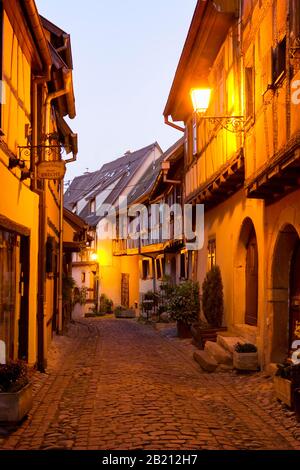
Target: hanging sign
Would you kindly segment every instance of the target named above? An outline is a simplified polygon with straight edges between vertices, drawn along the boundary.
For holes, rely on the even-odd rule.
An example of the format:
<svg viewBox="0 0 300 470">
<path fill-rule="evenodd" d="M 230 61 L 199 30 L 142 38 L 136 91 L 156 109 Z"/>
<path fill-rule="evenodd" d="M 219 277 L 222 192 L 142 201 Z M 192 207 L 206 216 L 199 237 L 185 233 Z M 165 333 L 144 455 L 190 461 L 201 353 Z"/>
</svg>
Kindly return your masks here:
<svg viewBox="0 0 300 470">
<path fill-rule="evenodd" d="M 63 179 L 66 171 L 66 165 L 64 161 L 44 161 L 46 162 L 41 162 L 37 167 L 37 176 L 40 180 L 41 179 L 60 180 Z"/>
</svg>

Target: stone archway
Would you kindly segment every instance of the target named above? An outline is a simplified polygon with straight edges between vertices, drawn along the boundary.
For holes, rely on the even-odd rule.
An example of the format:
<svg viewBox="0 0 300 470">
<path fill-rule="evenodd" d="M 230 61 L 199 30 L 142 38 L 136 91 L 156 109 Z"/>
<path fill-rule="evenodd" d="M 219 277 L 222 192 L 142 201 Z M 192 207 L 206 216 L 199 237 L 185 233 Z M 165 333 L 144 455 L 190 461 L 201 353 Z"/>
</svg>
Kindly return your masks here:
<svg viewBox="0 0 300 470">
<path fill-rule="evenodd" d="M 240 232 L 235 259 L 235 307 L 234 324 L 247 324 L 253 326 L 257 326 L 258 316 L 258 248 L 255 228 L 251 218 L 247 217 L 243 222 Z"/>
<path fill-rule="evenodd" d="M 279 232 L 275 246 L 272 262 L 272 304 L 273 308 L 272 315 L 272 335 L 271 362 L 276 363 L 281 362 L 285 360 L 289 351 L 290 347 L 290 301 L 291 267 L 295 252 L 299 244 L 299 237 L 297 231 L 291 224 L 287 224 Z"/>
</svg>

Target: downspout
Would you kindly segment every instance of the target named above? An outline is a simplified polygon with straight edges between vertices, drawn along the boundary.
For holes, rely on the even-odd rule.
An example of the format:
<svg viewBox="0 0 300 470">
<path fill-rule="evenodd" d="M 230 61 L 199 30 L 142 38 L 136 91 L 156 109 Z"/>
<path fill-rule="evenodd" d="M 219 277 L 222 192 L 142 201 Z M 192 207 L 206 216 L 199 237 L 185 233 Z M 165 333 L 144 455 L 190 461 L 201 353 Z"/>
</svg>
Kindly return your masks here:
<svg viewBox="0 0 300 470">
<path fill-rule="evenodd" d="M 60 183 L 60 196 L 59 229 L 59 254 L 58 267 L 59 271 L 58 288 L 58 334 L 62 334 L 63 328 L 63 299 L 62 295 L 63 279 L 63 275 L 62 271 L 63 267 L 63 178 Z M 51 104 L 53 100 L 65 95 L 69 93 L 71 88 L 71 71 L 64 71 L 65 81 L 65 87 L 61 90 L 48 94 L 45 103 L 45 129 L 46 145 L 49 144 L 50 125 L 51 111 Z M 74 155 L 72 160 L 74 162 Z"/>
<path fill-rule="evenodd" d="M 164 120 L 165 124 L 166 124 L 173 128 L 182 132 L 185 132 L 185 128 L 175 124 L 176 123 L 172 123 L 174 122 L 169 121 L 169 116 L 164 116 Z"/>
<path fill-rule="evenodd" d="M 45 247 L 46 245 L 46 233 L 45 210 L 45 205 L 44 182 L 42 182 L 42 189 L 37 188 L 36 179 L 36 164 L 33 153 L 31 153 L 31 168 L 34 173 L 34 177 L 32 181 L 32 189 L 39 197 L 39 226 L 38 249 L 38 285 L 37 308 L 37 336 L 38 340 L 37 349 L 37 367 L 40 372 L 45 372 L 46 365 L 45 362 L 44 339 L 44 314 L 45 292 L 45 275 L 46 253 Z M 32 145 L 34 146 L 38 145 L 38 125 L 37 121 L 38 117 L 37 87 L 38 83 L 46 82 L 46 78 L 42 79 L 33 79 L 33 94 L 32 137 Z"/>
</svg>

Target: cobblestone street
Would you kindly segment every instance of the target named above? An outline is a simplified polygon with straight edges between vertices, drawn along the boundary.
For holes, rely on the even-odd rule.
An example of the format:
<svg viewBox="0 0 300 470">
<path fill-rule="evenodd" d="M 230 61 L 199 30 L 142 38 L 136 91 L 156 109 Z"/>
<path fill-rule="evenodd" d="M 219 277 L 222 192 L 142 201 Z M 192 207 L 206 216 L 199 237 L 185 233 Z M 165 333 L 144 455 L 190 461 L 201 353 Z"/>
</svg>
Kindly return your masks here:
<svg viewBox="0 0 300 470">
<path fill-rule="evenodd" d="M 150 326 L 141 324 L 135 321 L 106 318 L 98 320 L 83 320 L 71 326 L 67 336 L 54 338 L 47 374 L 34 374 L 34 406 L 28 419 L 14 432 L 5 437 L 5 429 L 0 432 L 0 449 L 205 449 L 300 449 L 300 427 L 293 414 L 276 402 L 272 393 L 271 379 L 260 373 L 248 376 L 228 372 L 209 374 L 204 373 L 192 359 L 186 342 L 166 337 Z"/>
</svg>

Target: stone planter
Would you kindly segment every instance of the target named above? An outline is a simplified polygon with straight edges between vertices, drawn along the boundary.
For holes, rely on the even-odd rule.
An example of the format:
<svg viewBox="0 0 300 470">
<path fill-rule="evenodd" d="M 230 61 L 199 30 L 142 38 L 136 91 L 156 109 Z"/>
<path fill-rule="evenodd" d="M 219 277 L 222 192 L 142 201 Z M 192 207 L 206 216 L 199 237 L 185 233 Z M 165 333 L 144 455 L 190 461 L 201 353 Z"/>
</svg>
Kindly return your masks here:
<svg viewBox="0 0 300 470">
<path fill-rule="evenodd" d="M 233 353 L 233 364 L 234 368 L 238 370 L 251 371 L 257 371 L 259 367 L 258 366 L 258 354 L 257 352 L 245 353 L 239 353 L 235 351 Z"/>
<path fill-rule="evenodd" d="M 32 386 L 30 383 L 20 390 L 21 391 L 10 393 L 0 393 L 0 422 L 11 423 L 17 423 L 21 421 L 28 413 L 32 407 Z"/>
<path fill-rule="evenodd" d="M 294 388 L 291 380 L 286 379 L 279 376 L 274 376 L 274 386 L 276 398 L 288 406 L 288 407 L 293 408 L 294 406 Z"/>
<path fill-rule="evenodd" d="M 187 324 L 182 321 L 177 321 L 177 333 L 179 338 L 191 338 L 191 330 L 190 325 Z"/>
</svg>

